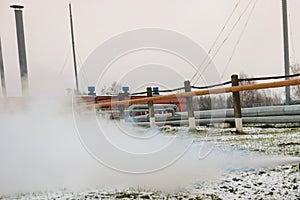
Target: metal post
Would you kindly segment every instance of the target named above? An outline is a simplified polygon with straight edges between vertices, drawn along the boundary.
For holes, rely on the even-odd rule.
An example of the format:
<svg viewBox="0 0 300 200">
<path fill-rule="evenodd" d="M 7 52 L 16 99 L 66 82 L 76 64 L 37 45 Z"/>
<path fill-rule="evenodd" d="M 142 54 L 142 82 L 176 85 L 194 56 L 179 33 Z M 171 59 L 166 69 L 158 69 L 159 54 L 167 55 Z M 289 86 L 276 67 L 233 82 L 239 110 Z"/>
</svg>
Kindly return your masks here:
<svg viewBox="0 0 300 200">
<path fill-rule="evenodd" d="M 24 96 L 28 96 L 28 90 L 29 86 L 28 81 L 28 74 L 27 67 L 26 50 L 25 46 L 24 29 L 23 24 L 22 9 L 25 7 L 21 5 L 11 5 L 10 7 L 14 9 L 15 13 L 16 26 L 17 36 L 18 47 L 19 61 L 21 78 L 22 88 L 22 93 Z"/>
<path fill-rule="evenodd" d="M 155 119 L 154 110 L 153 101 L 151 100 L 149 101 L 148 101 L 149 117 L 150 126 L 151 128 L 155 127 Z M 152 89 L 151 87 L 147 87 L 147 95 L 148 97 L 152 97 Z"/>
<path fill-rule="evenodd" d="M 288 29 L 288 23 L 287 6 L 287 2 L 286 0 L 282 0 L 282 10 L 283 28 L 283 32 L 284 50 L 284 62 L 285 74 L 286 76 L 290 75 L 290 70 L 289 53 L 289 46 Z M 286 86 L 285 91 L 286 89 L 286 105 L 288 105 L 291 103 L 290 90 L 290 86 Z M 286 78 L 286 80 L 288 79 L 290 78 Z"/>
<path fill-rule="evenodd" d="M 4 68 L 2 53 L 1 38 L 0 39 L 0 70 L 1 82 L 2 92 L 2 96 L 5 97 L 7 96 L 6 89 L 5 79 Z"/>
<path fill-rule="evenodd" d="M 69 3 L 70 20 L 71 33 L 72 45 L 73 58 L 74 68 L 75 77 L 76 89 L 77 94 L 79 94 L 79 87 L 78 80 L 77 67 L 76 58 L 75 45 L 74 34 L 73 25 L 72 14 L 71 3 Z"/>
<path fill-rule="evenodd" d="M 241 105 L 240 100 L 240 96 L 239 92 L 232 92 L 233 98 L 234 112 L 235 118 L 235 122 L 236 132 L 238 133 L 242 133 L 242 127 L 243 129 L 242 120 Z M 232 84 L 232 86 L 238 86 L 239 84 L 238 77 L 239 76 L 235 74 L 231 76 Z"/>
<path fill-rule="evenodd" d="M 189 124 L 189 128 L 191 129 L 195 129 L 196 127 L 195 119 L 194 115 L 194 111 L 193 106 L 192 97 L 186 97 L 187 106 L 188 112 Z M 190 80 L 189 82 L 188 80 L 184 82 L 185 92 L 191 92 Z"/>
</svg>

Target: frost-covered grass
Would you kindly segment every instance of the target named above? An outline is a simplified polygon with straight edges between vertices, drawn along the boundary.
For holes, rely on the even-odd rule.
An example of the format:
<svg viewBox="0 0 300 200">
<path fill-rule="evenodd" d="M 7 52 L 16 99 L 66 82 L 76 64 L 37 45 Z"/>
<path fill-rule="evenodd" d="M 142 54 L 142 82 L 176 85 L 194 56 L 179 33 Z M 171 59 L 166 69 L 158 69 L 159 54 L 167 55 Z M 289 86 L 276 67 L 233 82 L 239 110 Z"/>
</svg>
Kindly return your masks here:
<svg viewBox="0 0 300 200">
<path fill-rule="evenodd" d="M 227 174 L 220 182 L 210 182 L 198 183 L 196 186 L 195 192 L 206 196 L 207 197 L 211 197 L 212 195 L 221 199 L 300 199 L 300 177 L 298 165 L 288 165 L 286 166 L 280 166 L 273 168 L 266 169 L 262 169 L 255 171 L 247 171 L 236 173 L 231 174 Z"/>
<path fill-rule="evenodd" d="M 168 193 L 157 191 L 141 191 L 138 189 L 130 189 L 126 190 L 119 191 L 117 190 L 108 192 L 104 191 L 95 190 L 80 192 L 75 193 L 67 190 L 63 190 L 50 192 L 31 193 L 14 195 L 8 196 L 0 196 L 1 200 L 11 199 L 18 200 L 58 200 L 56 199 L 63 200 L 81 200 L 110 199 L 167 199 L 171 200 L 182 199 L 208 199 L 205 195 L 187 192 L 180 192 Z"/>
<path fill-rule="evenodd" d="M 300 148 L 300 129 L 282 128 L 278 129 L 274 128 L 269 128 L 265 129 L 261 128 L 245 127 L 243 134 L 235 134 L 233 129 L 221 130 L 224 132 L 217 132 L 214 134 L 210 134 L 202 138 L 207 141 L 211 141 L 215 143 L 220 146 L 225 145 L 225 146 L 229 145 L 237 150 L 246 150 L 251 151 L 262 152 L 266 154 L 278 155 L 282 155 L 299 156 Z"/>
<path fill-rule="evenodd" d="M 243 127 L 243 133 L 237 135 L 234 128 L 228 128 L 224 129 L 216 128 L 201 127 L 197 127 L 196 129 L 189 132 L 190 136 L 194 137 L 202 141 L 212 142 L 220 147 L 229 145 L 237 150 L 246 150 L 267 153 L 265 154 L 281 155 L 300 156 L 300 128 L 270 128 L 248 127 Z M 161 128 L 164 133 L 169 134 L 177 134 L 183 128 L 166 126 Z"/>
<path fill-rule="evenodd" d="M 256 169 L 241 171 L 232 171 L 224 175 L 221 181 L 217 182 L 200 182 L 196 183 L 194 193 L 204 195 L 203 199 L 289 199 L 300 199 L 300 177 L 299 164 L 289 164 L 280 166 L 261 169 Z M 234 129 L 230 128 L 224 129 L 201 127 L 197 127 L 197 129 L 191 132 L 191 135 L 199 140 L 213 143 L 220 148 L 231 148 L 242 151 L 257 152 L 267 155 L 279 155 L 300 157 L 300 128 L 270 128 L 248 127 L 244 127 L 242 134 L 236 134 Z M 165 127 L 165 132 L 177 132 L 179 128 Z"/>
</svg>

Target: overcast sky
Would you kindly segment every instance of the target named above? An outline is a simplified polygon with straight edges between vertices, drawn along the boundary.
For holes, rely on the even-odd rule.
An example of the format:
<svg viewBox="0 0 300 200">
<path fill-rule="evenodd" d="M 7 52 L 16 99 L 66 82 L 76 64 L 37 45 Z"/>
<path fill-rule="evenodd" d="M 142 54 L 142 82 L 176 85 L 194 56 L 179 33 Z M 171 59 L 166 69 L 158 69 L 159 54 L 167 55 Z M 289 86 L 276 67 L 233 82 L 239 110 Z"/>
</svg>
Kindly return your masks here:
<svg viewBox="0 0 300 200">
<path fill-rule="evenodd" d="M 124 1 L 106 0 L 72 0 L 76 45 L 79 67 L 97 47 L 114 36 L 132 30 L 150 27 L 172 30 L 188 37 L 208 52 L 213 43 L 238 0 L 153 0 L 149 1 L 143 0 L 128 0 Z M 0 29 L 8 96 L 20 96 L 21 87 L 19 79 L 19 71 L 14 13 L 9 5 L 17 3 L 25 6 L 23 14 L 24 20 L 27 55 L 31 94 L 42 94 L 57 93 L 64 94 L 66 88 L 74 88 L 74 76 L 71 53 L 70 28 L 69 21 L 68 0 L 0 0 Z M 230 64 L 226 70 L 225 66 L 242 31 L 253 4 L 242 17 L 236 28 L 213 60 L 222 80 L 227 81 L 233 73 L 244 72 L 252 76 L 279 75 L 284 74 L 283 59 L 282 24 L 281 11 L 281 0 L 258 0 L 248 24 Z M 115 80 L 123 80 L 125 84 L 137 90 L 144 87 L 141 80 L 145 80 L 142 75 L 149 62 L 149 53 L 153 57 L 157 52 L 138 54 L 140 63 L 130 63 L 129 58 L 121 59 L 119 65 L 115 66 L 98 87 L 109 85 Z M 182 80 L 191 78 L 195 72 L 186 68 L 178 58 L 171 58 L 161 53 L 157 57 L 165 57 L 161 60 L 168 63 L 159 63 L 167 67 L 162 67 L 162 73 L 153 65 L 153 70 L 159 73 L 158 80 L 153 79 L 152 83 L 169 87 L 182 86 Z M 300 58 L 300 0 L 288 0 L 292 38 L 290 38 L 292 64 Z M 220 39 L 217 46 L 222 42 L 250 0 L 240 0 L 240 4 Z M 132 81 L 124 81 L 124 75 L 118 69 L 123 61 L 141 67 L 132 74 L 128 75 Z M 91 84 L 88 80 L 81 79 L 81 90 L 85 90 L 86 85 Z M 172 68 L 172 73 L 168 74 L 166 68 Z M 152 76 L 151 72 L 147 72 L 148 77 Z M 113 72 L 120 72 L 113 76 Z M 161 82 L 164 78 L 168 82 Z"/>
</svg>

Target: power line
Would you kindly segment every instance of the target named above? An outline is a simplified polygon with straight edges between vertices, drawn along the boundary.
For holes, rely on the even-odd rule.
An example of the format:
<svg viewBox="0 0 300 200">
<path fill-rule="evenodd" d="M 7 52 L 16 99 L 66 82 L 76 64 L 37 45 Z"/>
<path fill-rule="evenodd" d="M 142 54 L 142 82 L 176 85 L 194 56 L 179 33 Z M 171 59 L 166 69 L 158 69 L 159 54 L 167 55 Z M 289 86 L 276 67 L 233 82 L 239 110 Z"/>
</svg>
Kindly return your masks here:
<svg viewBox="0 0 300 200">
<path fill-rule="evenodd" d="M 186 87 L 181 87 L 172 89 L 159 90 L 159 92 L 163 92 L 161 93 L 166 92 L 173 92 L 182 90 Z M 132 95 L 138 95 L 145 94 L 148 92 L 137 92 L 135 93 L 130 94 Z"/>
<path fill-rule="evenodd" d="M 226 82 L 225 82 L 217 84 L 205 86 L 199 86 L 201 87 L 197 86 L 190 86 L 194 89 L 208 89 L 221 86 L 224 86 L 228 84 L 232 83 L 232 81 L 228 81 Z"/>
<path fill-rule="evenodd" d="M 82 60 L 78 52 L 77 48 L 75 49 L 78 60 L 80 64 L 80 71 L 82 71 L 82 75 L 84 82 L 85 80 L 85 85 L 86 83 L 89 87 L 90 83 L 89 85 L 89 80 L 88 80 L 86 72 L 84 68 L 82 68 L 83 64 Z"/>
<path fill-rule="evenodd" d="M 238 46 L 245 31 L 247 27 L 249 22 L 254 10 L 256 5 L 258 1 L 259 0 L 256 0 L 254 3 L 252 8 L 247 19 L 242 31 L 234 47 L 231 55 L 226 65 L 225 64 L 225 68 L 221 76 L 222 79 L 224 75 L 227 70 L 236 51 Z"/>
<path fill-rule="evenodd" d="M 295 77 L 300 76 L 300 73 L 296 74 L 288 75 L 279 76 L 275 76 L 261 77 L 251 78 L 247 78 L 239 79 L 239 81 L 243 81 L 247 82 L 252 81 L 265 80 L 280 79 L 287 78 L 291 78 Z"/>
<path fill-rule="evenodd" d="M 292 18 L 290 12 L 291 14 L 290 8 L 289 11 L 289 25 L 290 29 L 289 27 L 290 32 L 290 36 L 291 40 L 290 39 L 292 51 L 293 56 L 292 57 L 294 63 L 296 62 L 296 58 L 295 49 L 294 40 L 293 33 L 292 28 L 293 30 L 292 22 Z"/>
<path fill-rule="evenodd" d="M 300 76 L 300 73 L 296 74 L 288 75 L 276 76 L 258 77 L 250 78 L 246 78 L 238 79 L 240 83 L 241 82 L 258 81 L 266 80 L 283 79 L 288 78 L 292 78 Z M 224 82 L 217 84 L 202 86 L 191 86 L 191 88 L 196 89 L 208 89 L 216 87 L 228 85 L 228 84 L 232 83 L 231 81 L 227 81 L 225 82 Z M 182 90 L 186 87 L 181 87 L 177 88 L 165 90 L 161 90 L 157 92 L 173 92 L 181 90 Z M 145 91 L 141 92 L 138 92 L 129 94 L 132 96 L 134 95 L 138 95 L 147 94 L 147 92 Z"/>
<path fill-rule="evenodd" d="M 71 50 L 69 47 L 67 54 L 67 56 L 66 56 L 63 64 L 60 71 L 59 76 L 61 76 L 66 66 L 66 64 L 70 55 Z"/>
<path fill-rule="evenodd" d="M 230 14 L 225 22 L 225 23 L 217 36 L 209 50 L 208 53 L 205 58 L 197 69 L 197 70 L 193 76 L 192 75 L 191 82 L 193 81 L 193 80 L 197 75 L 200 71 L 200 69 L 202 66 L 206 61 L 209 57 L 209 56 L 211 53 L 217 42 L 221 36 L 229 22 L 232 17 L 234 13 L 238 7 L 240 3 L 240 0 L 235 4 L 235 5 L 233 10 L 232 10 L 231 14 Z"/>
<path fill-rule="evenodd" d="M 249 1 L 247 5 L 237 20 L 234 24 L 233 26 L 221 44 L 218 48 L 216 52 L 213 55 L 210 60 L 207 64 L 203 69 L 201 72 L 201 73 L 205 72 L 208 67 L 212 62 L 213 60 L 219 52 L 220 50 L 223 46 L 228 40 L 229 36 L 230 37 L 237 25 L 240 21 L 241 19 L 244 15 L 250 6 L 253 0 L 249 0 Z M 199 76 L 195 82 L 195 84 L 198 82 L 200 77 Z"/>
</svg>

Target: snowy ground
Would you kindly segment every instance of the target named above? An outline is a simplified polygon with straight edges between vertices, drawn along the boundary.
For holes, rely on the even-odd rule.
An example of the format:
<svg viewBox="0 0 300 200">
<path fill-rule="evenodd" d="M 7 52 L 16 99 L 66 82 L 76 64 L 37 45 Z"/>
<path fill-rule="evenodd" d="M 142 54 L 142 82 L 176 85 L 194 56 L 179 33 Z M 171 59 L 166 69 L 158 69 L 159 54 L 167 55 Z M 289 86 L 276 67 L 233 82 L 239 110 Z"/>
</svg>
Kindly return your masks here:
<svg viewBox="0 0 300 200">
<path fill-rule="evenodd" d="M 285 166 L 280 166 L 273 168 L 246 171 L 242 172 L 234 173 L 230 173 L 223 177 L 222 182 L 200 183 L 196 187 L 195 193 L 204 194 L 208 197 L 217 197 L 221 199 L 300 199 L 300 174 L 298 165 L 287 165 Z"/>
<path fill-rule="evenodd" d="M 183 189 L 179 192 L 174 192 L 168 193 L 161 191 L 149 191 L 147 189 L 139 189 L 139 188 L 123 190 L 104 191 L 100 189 L 80 192 L 72 192 L 68 190 L 50 191 L 16 194 L 8 196 L 0 196 L 0 199 L 17 199 L 21 200 L 30 199 L 60 199 L 64 200 L 91 199 L 300 199 L 300 177 L 299 164 L 292 164 L 278 165 L 266 168 L 237 170 L 232 169 L 223 174 L 221 180 L 215 181 L 197 181 L 192 188 Z M 235 134 L 233 129 L 209 129 L 205 127 L 199 127 L 190 135 L 197 140 L 203 140 L 214 143 L 219 148 L 225 148 L 229 147 L 238 150 L 243 151 L 256 152 L 268 155 L 273 155 L 292 156 L 299 157 L 300 147 L 300 130 L 295 128 L 244 128 L 244 134 Z M 166 134 L 176 134 L 179 128 L 164 127 L 163 130 Z"/>
</svg>

